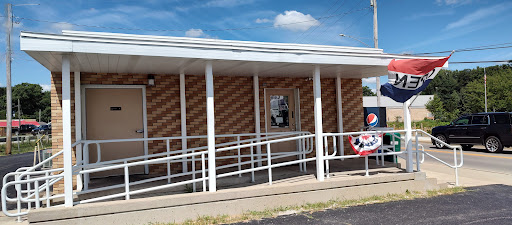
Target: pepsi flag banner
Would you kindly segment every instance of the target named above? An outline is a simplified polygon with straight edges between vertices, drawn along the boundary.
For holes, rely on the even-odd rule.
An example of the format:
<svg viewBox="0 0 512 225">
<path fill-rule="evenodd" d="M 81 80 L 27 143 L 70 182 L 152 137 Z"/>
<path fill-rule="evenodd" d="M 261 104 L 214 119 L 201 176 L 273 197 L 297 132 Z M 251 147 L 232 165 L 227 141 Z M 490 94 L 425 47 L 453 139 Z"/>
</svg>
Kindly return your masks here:
<svg viewBox="0 0 512 225">
<path fill-rule="evenodd" d="M 409 59 L 397 60 L 393 59 L 388 66 L 388 83 L 380 86 L 381 94 L 389 97 L 397 102 L 404 103 L 413 96 L 424 90 L 441 69 L 441 68 L 448 60 L 452 56 L 451 55 L 442 59 Z"/>
</svg>

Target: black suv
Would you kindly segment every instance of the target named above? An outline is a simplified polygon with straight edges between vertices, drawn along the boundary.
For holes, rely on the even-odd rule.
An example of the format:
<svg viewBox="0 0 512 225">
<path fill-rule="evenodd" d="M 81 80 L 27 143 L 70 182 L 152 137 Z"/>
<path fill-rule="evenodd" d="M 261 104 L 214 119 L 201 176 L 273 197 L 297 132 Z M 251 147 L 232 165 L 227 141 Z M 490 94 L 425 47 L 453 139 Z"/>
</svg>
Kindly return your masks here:
<svg viewBox="0 0 512 225">
<path fill-rule="evenodd" d="M 462 148 L 466 150 L 470 149 L 475 144 L 483 144 L 488 152 L 501 152 L 503 148 L 512 146 L 512 113 L 506 112 L 492 112 L 490 113 L 479 113 L 463 116 L 455 120 L 446 126 L 439 126 L 432 129 L 432 135 L 437 138 L 447 143 L 454 143 L 461 144 Z M 443 148 L 444 146 L 440 143 L 432 139 L 432 143 L 438 148 Z"/>
</svg>

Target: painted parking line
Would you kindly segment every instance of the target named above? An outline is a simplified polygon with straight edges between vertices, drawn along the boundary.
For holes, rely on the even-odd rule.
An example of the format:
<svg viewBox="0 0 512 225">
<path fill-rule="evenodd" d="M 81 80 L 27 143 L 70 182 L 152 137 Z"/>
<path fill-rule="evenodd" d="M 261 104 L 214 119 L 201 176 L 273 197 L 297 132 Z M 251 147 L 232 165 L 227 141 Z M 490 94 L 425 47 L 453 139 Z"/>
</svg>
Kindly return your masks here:
<svg viewBox="0 0 512 225">
<path fill-rule="evenodd" d="M 464 152 L 464 155 L 479 156 L 483 157 L 496 158 L 508 159 L 512 159 L 512 157 L 503 156 L 487 155 L 478 154 L 472 153 L 468 153 Z M 424 151 L 432 152 L 445 153 L 449 154 L 453 154 L 453 152 L 444 151 L 438 150 L 426 150 Z"/>
</svg>

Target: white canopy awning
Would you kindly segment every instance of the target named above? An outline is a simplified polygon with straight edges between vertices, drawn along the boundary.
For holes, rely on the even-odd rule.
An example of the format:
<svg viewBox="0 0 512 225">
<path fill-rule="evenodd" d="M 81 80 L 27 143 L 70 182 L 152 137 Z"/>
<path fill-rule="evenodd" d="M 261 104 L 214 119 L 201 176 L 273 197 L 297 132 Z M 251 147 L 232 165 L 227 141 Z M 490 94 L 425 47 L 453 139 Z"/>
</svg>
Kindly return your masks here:
<svg viewBox="0 0 512 225">
<path fill-rule="evenodd" d="M 339 74 L 347 78 L 361 78 L 379 76 L 387 74 L 387 66 L 391 59 L 417 58 L 412 56 L 385 54 L 382 49 L 298 44 L 273 43 L 194 38 L 141 35 L 96 32 L 64 31 L 60 34 L 51 34 L 28 32 L 21 32 L 21 49 L 51 71 L 57 72 L 61 71 L 62 54 L 69 54 L 71 58 L 71 71 L 103 73 L 166 74 L 178 74 L 182 69 L 188 74 L 203 75 L 206 61 L 213 61 L 213 74 L 224 75 L 251 76 L 257 73 L 262 76 L 311 77 L 313 65 L 319 65 L 322 72 L 322 77 L 334 77 Z M 440 58 L 438 57 L 421 57 L 425 58 Z"/>
</svg>

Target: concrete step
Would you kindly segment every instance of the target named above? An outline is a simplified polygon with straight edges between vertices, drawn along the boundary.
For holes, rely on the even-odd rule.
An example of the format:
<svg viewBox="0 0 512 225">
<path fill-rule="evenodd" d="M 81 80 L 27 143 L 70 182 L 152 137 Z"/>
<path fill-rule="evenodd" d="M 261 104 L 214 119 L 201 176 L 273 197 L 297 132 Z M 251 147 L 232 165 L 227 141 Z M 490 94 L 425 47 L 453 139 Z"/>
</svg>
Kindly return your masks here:
<svg viewBox="0 0 512 225">
<path fill-rule="evenodd" d="M 259 211 L 284 206 L 299 205 L 307 203 L 324 202 L 334 199 L 357 199 L 377 195 L 385 195 L 389 193 L 403 193 L 407 190 L 412 191 L 424 191 L 438 188 L 435 179 L 427 179 L 425 173 L 421 172 L 411 173 L 383 173 L 374 174 L 368 177 L 359 175 L 347 176 L 333 176 L 323 182 L 319 182 L 313 177 L 306 175 L 307 179 L 290 179 L 286 182 L 275 183 L 274 185 L 258 185 L 220 190 L 216 192 L 202 192 L 151 197 L 137 199 L 83 204 L 67 208 L 51 208 L 32 210 L 28 217 L 29 222 L 35 224 L 99 224 L 118 223 L 133 224 L 144 224 L 152 222 L 181 222 L 188 219 L 194 219 L 200 216 L 235 215 L 250 211 Z"/>
</svg>

